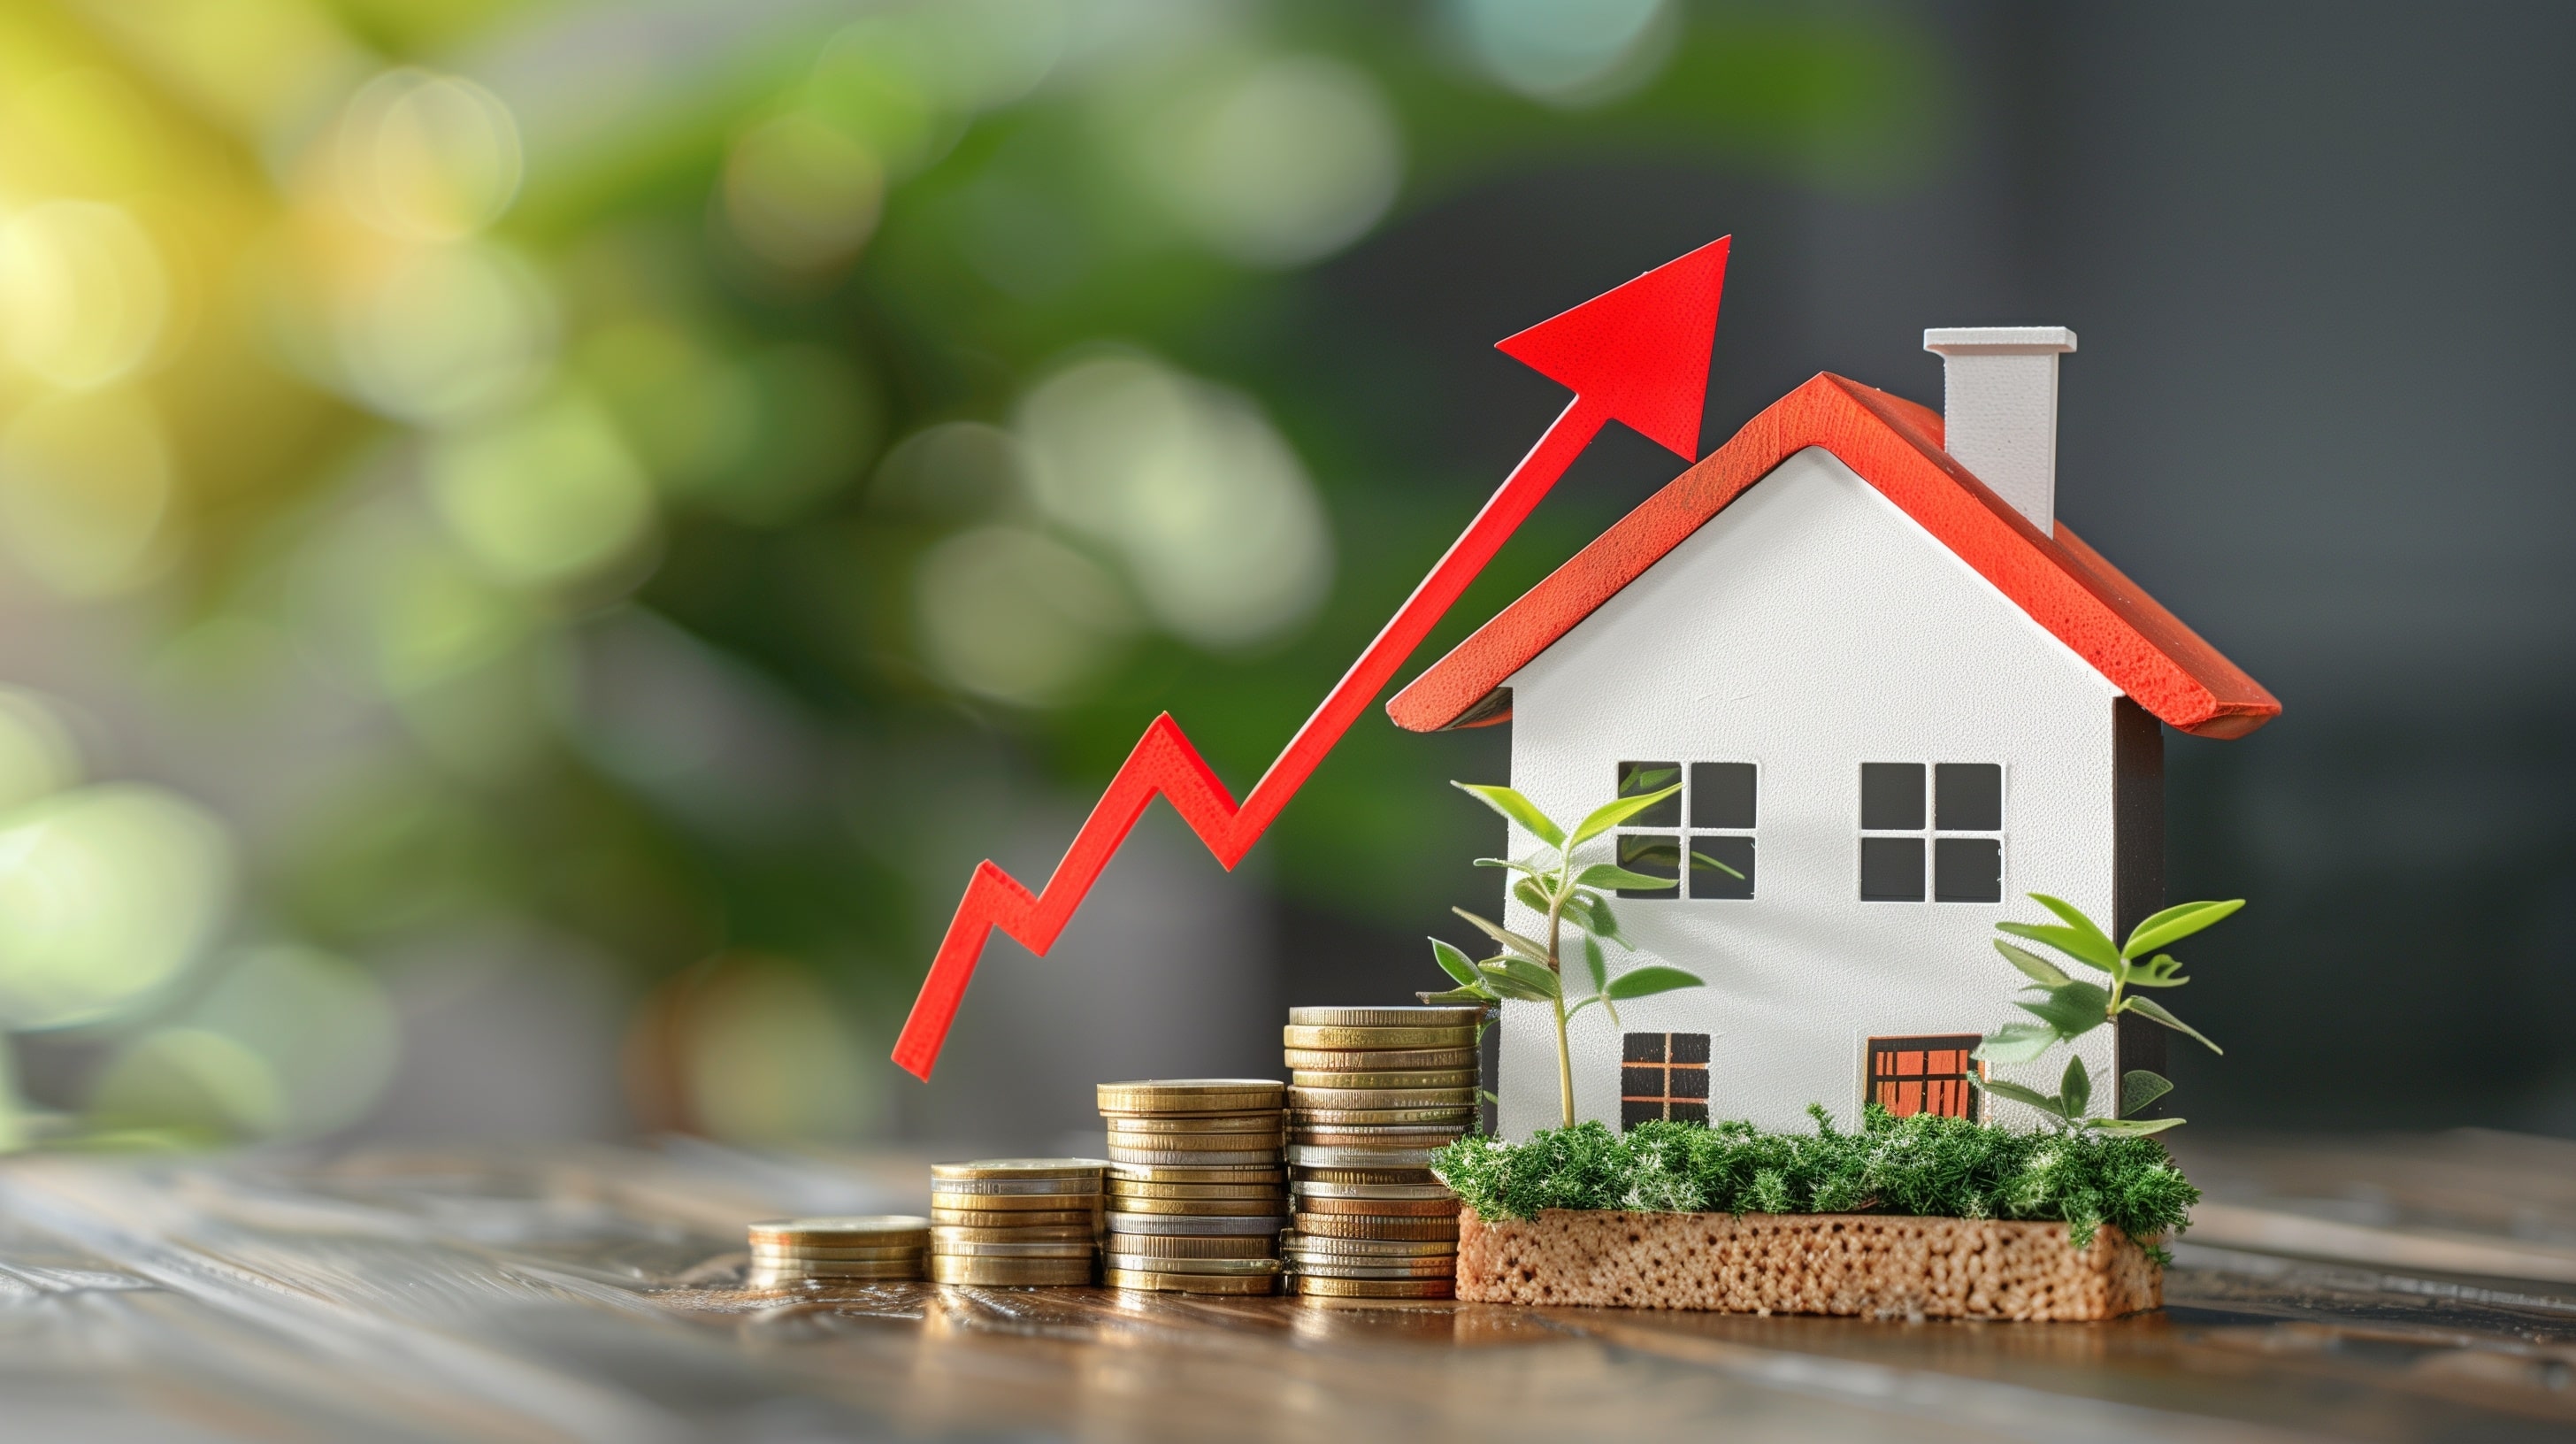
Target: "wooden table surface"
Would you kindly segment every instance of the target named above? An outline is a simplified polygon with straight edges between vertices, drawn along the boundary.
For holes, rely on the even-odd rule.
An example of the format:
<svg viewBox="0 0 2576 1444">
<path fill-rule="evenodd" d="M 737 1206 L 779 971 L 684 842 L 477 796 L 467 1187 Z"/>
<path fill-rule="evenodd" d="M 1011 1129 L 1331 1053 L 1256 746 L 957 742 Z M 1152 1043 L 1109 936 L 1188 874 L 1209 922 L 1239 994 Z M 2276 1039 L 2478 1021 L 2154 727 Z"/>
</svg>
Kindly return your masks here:
<svg viewBox="0 0 2576 1444">
<path fill-rule="evenodd" d="M 2459 1132 L 2431 1137 L 2185 1141 L 2176 1148 L 2211 1197 L 2179 1255 L 2163 1312 L 2102 1325 L 1919 1323 L 1437 1304 L 1368 1306 L 1051 1290 L 855 1285 L 786 1296 L 742 1290 L 741 1223 L 774 1213 L 919 1210 L 927 1200 L 924 1159 L 750 1155 L 703 1145 L 362 1155 L 335 1160 L 22 1157 L 0 1164 L 0 1439 L 818 1440 L 832 1438 L 1406 1440 L 2564 1439 L 2576 1436 L 2576 1143 Z"/>
</svg>

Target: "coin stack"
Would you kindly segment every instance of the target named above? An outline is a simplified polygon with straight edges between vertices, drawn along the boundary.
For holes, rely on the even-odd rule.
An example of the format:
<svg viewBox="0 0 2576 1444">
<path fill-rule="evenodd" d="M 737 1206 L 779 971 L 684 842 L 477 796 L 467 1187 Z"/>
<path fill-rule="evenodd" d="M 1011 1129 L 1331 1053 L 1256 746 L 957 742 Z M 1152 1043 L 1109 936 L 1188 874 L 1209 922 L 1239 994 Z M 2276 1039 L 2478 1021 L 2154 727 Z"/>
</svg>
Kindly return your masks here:
<svg viewBox="0 0 2576 1444">
<path fill-rule="evenodd" d="M 1284 1036 L 1291 1077 L 1288 1157 L 1295 1229 L 1281 1243 L 1293 1292 L 1312 1297 L 1439 1298 L 1454 1294 L 1458 1200 L 1428 1169 L 1431 1153 L 1473 1128 L 1476 1116 L 1478 1006 L 1295 1008 Z"/>
<path fill-rule="evenodd" d="M 874 1215 L 765 1220 L 748 1225 L 751 1266 L 746 1282 L 752 1288 L 777 1288 L 808 1280 L 913 1281 L 923 1277 L 923 1257 L 931 1226 L 930 1220 L 914 1215 Z"/>
<path fill-rule="evenodd" d="M 928 1262 L 930 1279 L 939 1283 L 1005 1286 L 1082 1285 L 1092 1283 L 1102 1222 L 1104 1161 L 1050 1157 L 934 1164 Z"/>
<path fill-rule="evenodd" d="M 1113 1287 L 1209 1294 L 1265 1295 L 1274 1291 L 1280 1268 L 1275 1241 L 1287 1218 L 1281 1162 L 1283 1085 L 1276 1080 L 1200 1079 L 1101 1084 L 1097 1104 L 1107 1122 L 1110 1159 L 1106 1282 Z"/>
</svg>

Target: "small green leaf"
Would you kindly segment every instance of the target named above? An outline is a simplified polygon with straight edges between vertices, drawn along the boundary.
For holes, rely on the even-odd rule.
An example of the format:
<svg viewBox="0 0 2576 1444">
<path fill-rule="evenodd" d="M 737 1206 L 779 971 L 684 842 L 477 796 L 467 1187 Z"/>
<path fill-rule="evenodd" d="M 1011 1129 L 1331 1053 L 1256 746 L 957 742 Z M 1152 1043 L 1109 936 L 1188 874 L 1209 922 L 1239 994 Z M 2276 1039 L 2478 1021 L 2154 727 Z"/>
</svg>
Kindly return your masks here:
<svg viewBox="0 0 2576 1444">
<path fill-rule="evenodd" d="M 1491 808 L 1513 822 L 1548 846 L 1562 850 L 1566 844 L 1564 832 L 1523 794 L 1507 786 L 1453 782 L 1452 785 L 1478 798 Z"/>
<path fill-rule="evenodd" d="M 1525 991 L 1523 995 L 1539 1000 L 1554 1000 L 1561 996 L 1561 983 L 1556 972 L 1540 964 L 1514 957 L 1503 957 L 1483 966 L 1488 982 L 1498 979 L 1507 979 L 1514 986 Z M 1493 983 L 1499 990 L 1501 983 Z"/>
<path fill-rule="evenodd" d="M 2109 1020 L 2110 993 L 2096 985 L 2084 982 L 2070 982 L 2047 990 L 2045 1000 L 2038 1002 L 2018 1001 L 2017 1006 L 2046 1022 L 2064 1038 L 2071 1039 L 2081 1036 Z"/>
<path fill-rule="evenodd" d="M 1587 935 L 1583 941 L 1583 951 L 1594 994 L 1605 994 L 1609 988 L 1606 961 L 1598 940 Z"/>
<path fill-rule="evenodd" d="M 2180 1118 L 2163 1118 L 2147 1120 L 2099 1118 L 2087 1121 L 2087 1126 L 2104 1133 L 2128 1136 L 2145 1136 L 2180 1126 L 2186 1121 Z"/>
<path fill-rule="evenodd" d="M 1692 850 L 1689 855 L 1691 861 L 1697 866 L 1712 868 L 1738 880 L 1743 880 L 1744 875 L 1724 862 L 1706 854 Z"/>
<path fill-rule="evenodd" d="M 1530 864 L 1497 858 L 1480 858 L 1473 861 L 1473 865 L 1478 867 L 1513 870 L 1534 876 L 1542 875 L 1542 870 Z"/>
<path fill-rule="evenodd" d="M 2118 1113 L 2124 1117 L 2135 1113 L 2172 1091 L 2174 1086 L 2170 1081 L 2151 1071 L 2139 1069 L 2126 1071 L 2122 1076 Z"/>
<path fill-rule="evenodd" d="M 2043 894 L 2032 893 L 2027 895 L 2056 915 L 2069 929 L 2083 938 L 2085 951 L 2080 955 L 2094 960 L 2107 969 L 2119 956 L 2118 948 L 2101 928 L 2080 910 L 2062 900 Z"/>
<path fill-rule="evenodd" d="M 1442 1002 L 1495 1001 L 1497 996 L 1480 982 L 1453 989 L 1421 995 L 1428 1001 Z"/>
<path fill-rule="evenodd" d="M 1440 938 L 1429 938 L 1436 961 L 1443 971 L 1462 985 L 1473 986 L 1480 982 L 1474 963 L 1461 950 Z"/>
<path fill-rule="evenodd" d="M 2144 920 L 2134 929 L 2121 951 L 2123 957 L 2132 959 L 2148 954 L 2221 921 L 2242 908 L 2246 900 L 2187 903 L 2165 909 Z"/>
<path fill-rule="evenodd" d="M 1524 877 L 1515 882 L 1511 889 L 1512 896 L 1526 907 L 1543 916 L 1550 911 L 1550 901 L 1538 882 L 1532 878 Z"/>
<path fill-rule="evenodd" d="M 1541 965 L 1546 964 L 1547 950 L 1541 944 L 1503 928 L 1498 924 L 1462 909 L 1453 907 L 1452 911 L 1475 926 L 1508 950 Z"/>
<path fill-rule="evenodd" d="M 2124 999 L 2121 1006 L 2123 1012 L 2136 1012 L 2167 1027 L 2184 1033 L 2201 1042 L 2213 1052 L 2223 1056 L 2223 1049 L 2159 1005 L 2148 999 L 2132 996 Z"/>
<path fill-rule="evenodd" d="M 1996 1063 L 2015 1064 L 2034 1060 L 2059 1041 L 2058 1030 L 2045 1024 L 2033 1023 L 2006 1024 L 1986 1037 L 1973 1055 L 1978 1060 Z"/>
<path fill-rule="evenodd" d="M 2117 961 L 2116 955 L 2105 940 L 2096 956 L 2087 956 L 2087 950 L 2093 946 L 2083 935 L 2074 929 L 2052 925 L 2030 924 L 2007 921 L 1996 923 L 1997 929 L 2008 934 L 2049 945 L 2085 965 L 2106 972 L 2114 972 Z"/>
<path fill-rule="evenodd" d="M 1704 986 L 1703 979 L 1682 969 L 1663 965 L 1649 965 L 1631 970 L 1612 980 L 1602 992 L 1613 1001 L 1627 1000 L 1690 987 Z"/>
<path fill-rule="evenodd" d="M 2131 987 L 2178 987 L 2190 980 L 2177 974 L 2180 963 L 2169 954 L 2160 953 L 2147 962 L 2131 964 L 2127 984 Z"/>
<path fill-rule="evenodd" d="M 1989 1094 L 2026 1104 L 2058 1118 L 2065 1116 L 2059 1099 L 2020 1085 L 1998 1080 L 1971 1079 L 1977 1086 Z"/>
<path fill-rule="evenodd" d="M 1633 872 L 1611 863 L 1600 863 L 1588 866 L 1577 876 L 1576 881 L 1579 886 L 1639 889 L 1670 889 L 1675 885 L 1672 877 L 1660 877 Z"/>
<path fill-rule="evenodd" d="M 2052 964 L 2030 952 L 1997 939 L 1993 945 L 2013 966 L 2043 986 L 2054 988 L 2065 985 L 2072 981 L 2066 974 Z"/>
<path fill-rule="evenodd" d="M 1588 932 L 1626 947 L 1633 947 L 1622 933 L 1607 899 L 1599 893 L 1579 889 L 1574 896 L 1583 913 L 1577 920 Z"/>
<path fill-rule="evenodd" d="M 2089 1104 L 2091 1095 L 2091 1082 L 2088 1071 L 2080 1055 L 2070 1056 L 2061 1078 L 2060 1096 L 2063 1115 L 2071 1120 L 2080 1118 Z"/>
<path fill-rule="evenodd" d="M 1567 1009 L 1566 1018 L 1569 1023 L 1585 1008 L 1598 1004 L 1606 1006 L 1606 1001 L 1598 996 L 1591 996 L 1580 1000 Z"/>
<path fill-rule="evenodd" d="M 1617 799 L 1596 809 L 1582 820 L 1565 846 L 1578 846 L 1679 792 L 1682 785 L 1677 783 L 1654 792 Z"/>
</svg>

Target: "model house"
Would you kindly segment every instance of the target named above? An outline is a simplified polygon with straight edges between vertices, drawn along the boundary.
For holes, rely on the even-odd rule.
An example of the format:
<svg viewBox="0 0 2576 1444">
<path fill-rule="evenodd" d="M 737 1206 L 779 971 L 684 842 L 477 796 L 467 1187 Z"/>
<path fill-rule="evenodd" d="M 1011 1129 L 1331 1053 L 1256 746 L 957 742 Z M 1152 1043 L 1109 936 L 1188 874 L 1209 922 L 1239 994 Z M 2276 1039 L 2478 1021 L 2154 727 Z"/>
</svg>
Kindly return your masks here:
<svg viewBox="0 0 2576 1444">
<path fill-rule="evenodd" d="M 1580 1115 L 1626 1125 L 1646 1117 L 1749 1118 L 1768 1128 L 1798 1128 L 1811 1101 L 1851 1124 L 1869 1097 L 1899 1112 L 1973 1113 L 1984 1105 L 1964 1081 L 1979 1035 L 2011 1020 L 2017 976 L 1989 945 L 1998 919 L 2046 920 L 2025 893 L 2053 893 L 2122 931 L 2162 905 L 2162 729 L 2237 738 L 2279 713 L 2274 699 L 2054 518 L 2058 358 L 2076 347 L 2071 331 L 2037 327 L 1930 331 L 1925 345 L 1946 359 L 1946 415 L 1826 373 L 1774 404 L 1416 679 L 1388 707 L 1412 731 L 1511 724 L 1511 782 L 1553 816 L 1572 820 L 1612 797 L 1682 783 L 1680 794 L 1597 844 L 1600 857 L 1673 881 L 1616 905 L 1639 955 L 1611 958 L 1613 972 L 1651 957 L 1697 972 L 1709 985 L 1625 1003 L 1617 1026 L 1597 1008 L 1576 1021 L 1574 1068 Z M 1556 1120 L 1553 1033 L 1538 1004 L 1509 1003 L 1501 1026 L 1500 1127 L 1513 1138 Z M 2095 1079 L 2163 1063 L 2164 1032 L 2128 1018 L 2078 1044 Z M 2053 1093 L 2065 1051 L 2001 1075 Z M 1507 899 L 1505 925 L 1529 932 L 1538 920 Z M 1689 862 L 1694 854 L 1723 861 L 1742 878 Z M 1515 832 L 1514 856 L 1538 845 Z"/>
</svg>

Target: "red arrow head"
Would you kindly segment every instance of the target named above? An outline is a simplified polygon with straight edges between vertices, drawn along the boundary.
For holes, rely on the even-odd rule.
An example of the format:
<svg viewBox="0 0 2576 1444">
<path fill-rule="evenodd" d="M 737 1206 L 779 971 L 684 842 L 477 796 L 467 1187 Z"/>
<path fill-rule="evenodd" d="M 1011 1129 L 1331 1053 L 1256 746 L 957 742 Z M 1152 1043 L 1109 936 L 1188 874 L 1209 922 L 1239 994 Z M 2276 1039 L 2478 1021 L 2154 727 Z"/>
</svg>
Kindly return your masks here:
<svg viewBox="0 0 2576 1444">
<path fill-rule="evenodd" d="M 1606 413 L 1687 460 L 1695 460 L 1710 357 L 1731 236 L 1714 241 L 1496 344 L 1502 351 L 1570 389 Z"/>
</svg>

